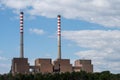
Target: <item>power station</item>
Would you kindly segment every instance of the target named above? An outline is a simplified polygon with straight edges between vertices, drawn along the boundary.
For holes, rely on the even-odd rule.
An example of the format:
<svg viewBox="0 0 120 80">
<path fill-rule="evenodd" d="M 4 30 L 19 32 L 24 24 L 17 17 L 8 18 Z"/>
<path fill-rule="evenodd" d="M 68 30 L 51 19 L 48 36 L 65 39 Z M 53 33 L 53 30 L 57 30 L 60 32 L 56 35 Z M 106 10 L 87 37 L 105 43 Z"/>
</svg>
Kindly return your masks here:
<svg viewBox="0 0 120 80">
<path fill-rule="evenodd" d="M 52 59 L 48 58 L 39 58 L 35 60 L 35 64 L 36 65 L 32 66 L 28 63 L 28 58 L 24 58 L 24 24 L 23 26 L 24 20 L 24 13 L 22 12 L 20 12 L 20 57 L 18 58 L 13 58 L 12 60 L 12 64 L 11 71 L 13 75 L 20 73 L 22 74 L 37 73 L 48 73 L 61 72 L 59 73 L 64 72 L 62 73 L 67 72 L 74 72 L 72 71 L 78 72 L 82 70 L 83 71 L 89 72 L 93 72 L 93 66 L 91 62 L 91 60 L 80 59 L 75 61 L 74 64 L 74 66 L 72 66 L 71 62 L 70 64 L 70 59 L 62 59 L 61 56 L 61 17 L 59 14 L 57 17 L 58 21 L 57 22 L 58 33 L 57 31 L 58 39 L 58 58 L 56 60 L 52 61 Z"/>
</svg>

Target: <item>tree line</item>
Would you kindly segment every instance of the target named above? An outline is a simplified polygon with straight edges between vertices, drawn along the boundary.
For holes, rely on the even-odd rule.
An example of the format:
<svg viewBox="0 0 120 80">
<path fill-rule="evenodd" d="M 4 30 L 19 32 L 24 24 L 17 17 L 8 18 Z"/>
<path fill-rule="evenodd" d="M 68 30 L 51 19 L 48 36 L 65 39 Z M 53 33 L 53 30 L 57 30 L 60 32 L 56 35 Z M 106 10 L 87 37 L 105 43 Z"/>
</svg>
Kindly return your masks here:
<svg viewBox="0 0 120 80">
<path fill-rule="evenodd" d="M 48 73 L 44 74 L 40 73 L 32 74 L 17 74 L 13 76 L 11 73 L 0 75 L 0 80 L 120 80 L 120 74 L 113 74 L 109 72 L 111 71 L 104 71 L 100 73 L 87 73 L 83 71 L 79 72 L 75 72 L 69 73 L 70 72 L 62 73 Z"/>
</svg>

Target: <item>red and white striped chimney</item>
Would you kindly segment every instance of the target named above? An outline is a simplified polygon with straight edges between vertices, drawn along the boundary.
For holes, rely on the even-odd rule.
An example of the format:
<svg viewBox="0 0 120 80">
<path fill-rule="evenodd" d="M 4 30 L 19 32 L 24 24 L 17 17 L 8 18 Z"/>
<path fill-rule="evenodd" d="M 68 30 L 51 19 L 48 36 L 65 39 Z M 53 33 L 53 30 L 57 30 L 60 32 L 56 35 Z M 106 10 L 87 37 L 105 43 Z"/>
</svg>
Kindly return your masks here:
<svg viewBox="0 0 120 80">
<path fill-rule="evenodd" d="M 23 38 L 23 17 L 24 13 L 22 12 L 20 12 L 20 58 L 24 58 L 24 46 L 23 41 L 24 43 Z"/>
<path fill-rule="evenodd" d="M 61 59 L 61 16 L 59 14 L 57 18 L 58 18 L 58 24 L 57 22 L 58 28 L 58 59 Z"/>
</svg>

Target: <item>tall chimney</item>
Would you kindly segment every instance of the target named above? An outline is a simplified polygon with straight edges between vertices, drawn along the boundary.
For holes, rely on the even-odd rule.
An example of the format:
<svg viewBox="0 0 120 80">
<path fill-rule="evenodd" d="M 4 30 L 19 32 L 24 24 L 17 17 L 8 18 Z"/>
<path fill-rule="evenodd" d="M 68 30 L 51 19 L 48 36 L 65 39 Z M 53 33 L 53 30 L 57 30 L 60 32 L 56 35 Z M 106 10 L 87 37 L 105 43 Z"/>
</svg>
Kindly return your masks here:
<svg viewBox="0 0 120 80">
<path fill-rule="evenodd" d="M 24 58 L 24 46 L 23 41 L 24 43 L 23 38 L 23 17 L 24 13 L 22 12 L 20 12 L 20 58 Z"/>
<path fill-rule="evenodd" d="M 59 14 L 57 18 L 58 18 L 58 59 L 61 59 L 61 16 Z"/>
</svg>

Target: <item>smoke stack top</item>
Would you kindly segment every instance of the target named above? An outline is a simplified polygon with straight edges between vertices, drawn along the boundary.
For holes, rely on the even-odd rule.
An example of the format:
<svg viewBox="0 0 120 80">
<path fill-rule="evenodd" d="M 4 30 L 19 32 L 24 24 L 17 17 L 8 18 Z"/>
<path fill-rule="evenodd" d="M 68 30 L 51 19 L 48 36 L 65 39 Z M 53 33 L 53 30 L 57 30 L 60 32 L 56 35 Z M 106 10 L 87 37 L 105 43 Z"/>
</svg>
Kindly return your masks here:
<svg viewBox="0 0 120 80">
<path fill-rule="evenodd" d="M 62 16 L 58 15 L 58 36 L 61 36 L 61 17 Z"/>
<path fill-rule="evenodd" d="M 23 32 L 23 14 L 25 13 L 21 12 L 20 13 L 20 32 L 24 33 Z"/>
<path fill-rule="evenodd" d="M 57 18 L 58 18 L 58 59 L 61 59 L 61 16 L 59 14 Z"/>
<path fill-rule="evenodd" d="M 24 52 L 23 39 L 23 17 L 24 13 L 22 12 L 20 12 L 20 58 L 24 58 Z"/>
</svg>

